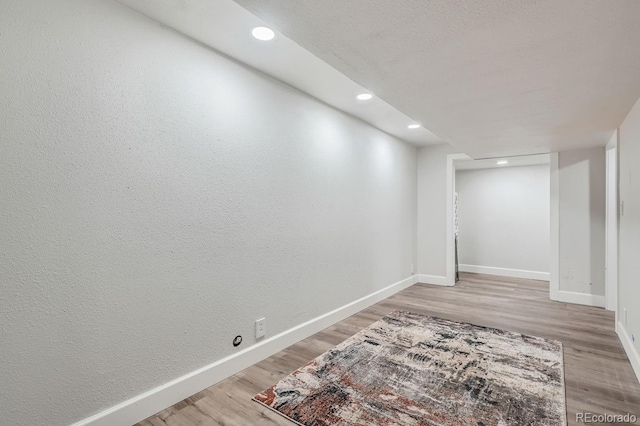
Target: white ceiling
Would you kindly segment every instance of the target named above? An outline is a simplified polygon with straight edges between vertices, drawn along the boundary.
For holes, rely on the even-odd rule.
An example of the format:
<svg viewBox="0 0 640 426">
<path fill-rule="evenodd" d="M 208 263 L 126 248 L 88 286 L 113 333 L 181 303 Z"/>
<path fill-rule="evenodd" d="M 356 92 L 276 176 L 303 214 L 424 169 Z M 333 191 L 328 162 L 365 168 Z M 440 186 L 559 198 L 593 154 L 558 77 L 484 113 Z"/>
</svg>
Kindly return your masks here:
<svg viewBox="0 0 640 426">
<path fill-rule="evenodd" d="M 275 27 L 282 33 L 359 84 L 370 89 L 383 99 L 472 157 L 487 157 L 557 151 L 605 144 L 612 132 L 622 121 L 640 95 L 640 1 L 635 0 L 335 0 L 235 0 L 241 5 Z M 197 0 L 192 3 L 204 3 L 208 0 Z"/>
<path fill-rule="evenodd" d="M 265 24 L 273 27 L 272 23 L 265 22 L 231 0 L 118 0 L 118 2 L 147 16 L 154 20 L 228 56 L 265 73 L 324 102 L 361 119 L 386 132 L 416 145 L 441 144 L 445 141 L 424 128 L 409 130 L 407 125 L 415 122 L 415 118 L 408 116 L 376 96 L 370 101 L 357 101 L 356 95 L 368 90 L 280 33 L 273 41 L 261 42 L 251 37 L 251 31 L 254 27 Z"/>
<path fill-rule="evenodd" d="M 520 166 L 539 165 L 550 164 L 550 154 L 539 154 L 537 155 L 527 155 L 514 157 L 483 159 L 474 160 L 470 158 L 468 159 L 460 159 L 455 161 L 454 164 L 456 170 L 468 170 L 492 168 L 517 167 Z M 507 164 L 498 164 L 498 162 L 503 162 L 507 160 Z"/>
<path fill-rule="evenodd" d="M 418 145 L 448 142 L 474 158 L 543 153 L 606 144 L 613 130 L 621 123 L 640 94 L 640 0 L 348 0 L 118 0 L 157 21 L 400 138 Z M 274 42 L 260 42 L 249 36 L 253 26 L 267 24 L 279 33 Z M 377 96 L 369 103 L 355 101 L 355 95 L 365 89 Z M 405 126 L 411 121 L 421 122 L 425 128 L 410 131 Z"/>
</svg>

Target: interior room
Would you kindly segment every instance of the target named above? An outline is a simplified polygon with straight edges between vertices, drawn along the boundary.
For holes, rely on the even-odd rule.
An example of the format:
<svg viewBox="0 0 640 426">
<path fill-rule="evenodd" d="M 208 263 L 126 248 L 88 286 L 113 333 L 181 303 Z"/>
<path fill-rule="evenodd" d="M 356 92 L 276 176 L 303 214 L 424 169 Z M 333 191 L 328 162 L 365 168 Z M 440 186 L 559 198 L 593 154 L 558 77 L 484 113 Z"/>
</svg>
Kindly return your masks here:
<svg viewBox="0 0 640 426">
<path fill-rule="evenodd" d="M 640 159 L 640 2 L 633 0 L 452 1 L 140 0 L 0 0 L 0 424 L 13 426 L 364 425 L 509 425 L 640 424 L 640 174 L 636 173 Z"/>
<path fill-rule="evenodd" d="M 550 249 L 550 205 L 551 199 L 549 154 L 485 160 L 464 160 L 456 163 L 454 213 L 457 254 L 457 271 L 549 281 Z"/>
</svg>

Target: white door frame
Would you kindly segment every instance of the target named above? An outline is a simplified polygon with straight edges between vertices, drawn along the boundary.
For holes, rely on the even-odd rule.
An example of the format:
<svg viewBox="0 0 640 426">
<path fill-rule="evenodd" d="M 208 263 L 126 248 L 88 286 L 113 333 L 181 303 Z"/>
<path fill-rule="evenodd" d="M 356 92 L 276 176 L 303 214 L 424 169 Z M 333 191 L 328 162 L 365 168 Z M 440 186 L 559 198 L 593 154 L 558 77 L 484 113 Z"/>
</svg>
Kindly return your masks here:
<svg viewBox="0 0 640 426">
<path fill-rule="evenodd" d="M 558 300 L 559 286 L 559 189 L 558 166 L 558 153 L 549 153 L 550 169 L 550 269 L 550 300 Z M 447 212 L 446 267 L 446 285 L 453 286 L 455 283 L 455 249 L 454 238 L 455 232 L 453 216 L 454 202 L 456 162 L 472 160 L 473 159 L 465 154 L 449 154 L 447 157 L 447 193 L 446 208 Z M 539 164 L 536 161 L 531 164 Z"/>
<path fill-rule="evenodd" d="M 455 226 L 453 218 L 454 206 L 455 178 L 455 162 L 463 160 L 471 160 L 473 159 L 465 154 L 449 154 L 447 157 L 447 194 L 446 206 L 447 216 L 446 221 L 447 225 L 446 254 L 446 285 L 451 286 L 455 285 Z"/>
<path fill-rule="evenodd" d="M 606 225 L 605 278 L 605 289 L 606 309 L 617 312 L 618 284 L 618 187 L 617 176 L 618 172 L 617 157 L 618 153 L 617 144 L 617 138 L 618 134 L 617 129 L 606 148 L 606 212 L 605 221 Z"/>
</svg>

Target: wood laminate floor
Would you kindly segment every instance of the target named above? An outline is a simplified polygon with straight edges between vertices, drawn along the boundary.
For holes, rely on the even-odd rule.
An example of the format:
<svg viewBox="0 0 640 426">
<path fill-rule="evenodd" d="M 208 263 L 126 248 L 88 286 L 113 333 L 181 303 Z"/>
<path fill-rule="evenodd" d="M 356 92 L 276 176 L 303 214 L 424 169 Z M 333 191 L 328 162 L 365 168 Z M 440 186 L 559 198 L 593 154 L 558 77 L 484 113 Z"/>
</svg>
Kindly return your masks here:
<svg viewBox="0 0 640 426">
<path fill-rule="evenodd" d="M 253 396 L 306 363 L 379 319 L 393 310 L 398 309 L 559 340 L 563 342 L 564 350 L 567 415 L 569 425 L 576 425 L 576 412 L 620 414 L 631 413 L 640 417 L 640 387 L 614 329 L 614 314 L 604 309 L 549 301 L 548 282 L 465 273 L 461 273 L 461 278 L 454 288 L 417 284 L 282 351 L 211 387 L 140 422 L 138 426 L 245 425 L 273 425 L 292 426 L 293 423 L 251 400 Z"/>
</svg>

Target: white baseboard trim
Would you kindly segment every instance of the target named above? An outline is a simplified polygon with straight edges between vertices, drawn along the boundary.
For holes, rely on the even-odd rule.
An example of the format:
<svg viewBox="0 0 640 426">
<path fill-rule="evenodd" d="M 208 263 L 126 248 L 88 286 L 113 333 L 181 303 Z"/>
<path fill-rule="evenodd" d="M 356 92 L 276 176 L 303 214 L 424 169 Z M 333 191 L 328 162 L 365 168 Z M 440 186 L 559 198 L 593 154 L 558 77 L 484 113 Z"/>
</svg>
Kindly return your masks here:
<svg viewBox="0 0 640 426">
<path fill-rule="evenodd" d="M 632 341 L 625 328 L 621 322 L 618 322 L 617 325 L 616 330 L 623 347 L 629 359 L 636 376 L 640 383 L 640 355 L 637 350 Z"/>
<path fill-rule="evenodd" d="M 546 272 L 512 269 L 496 267 L 480 266 L 476 265 L 460 264 L 459 267 L 459 271 L 492 275 L 539 280 L 549 281 L 550 277 L 550 273 Z"/>
<path fill-rule="evenodd" d="M 561 302 L 577 304 L 600 307 L 605 308 L 605 296 L 595 295 L 590 294 L 573 292 L 563 291 L 558 291 L 558 301 Z"/>
<path fill-rule="evenodd" d="M 418 282 L 418 276 L 414 275 L 378 291 L 290 329 L 236 353 L 148 391 L 76 423 L 71 426 L 99 426 L 132 425 L 262 360 L 382 300 Z"/>
<path fill-rule="evenodd" d="M 451 280 L 445 276 L 439 276 L 420 274 L 418 277 L 418 283 L 437 285 L 444 286 L 452 286 L 456 283 Z"/>
</svg>

